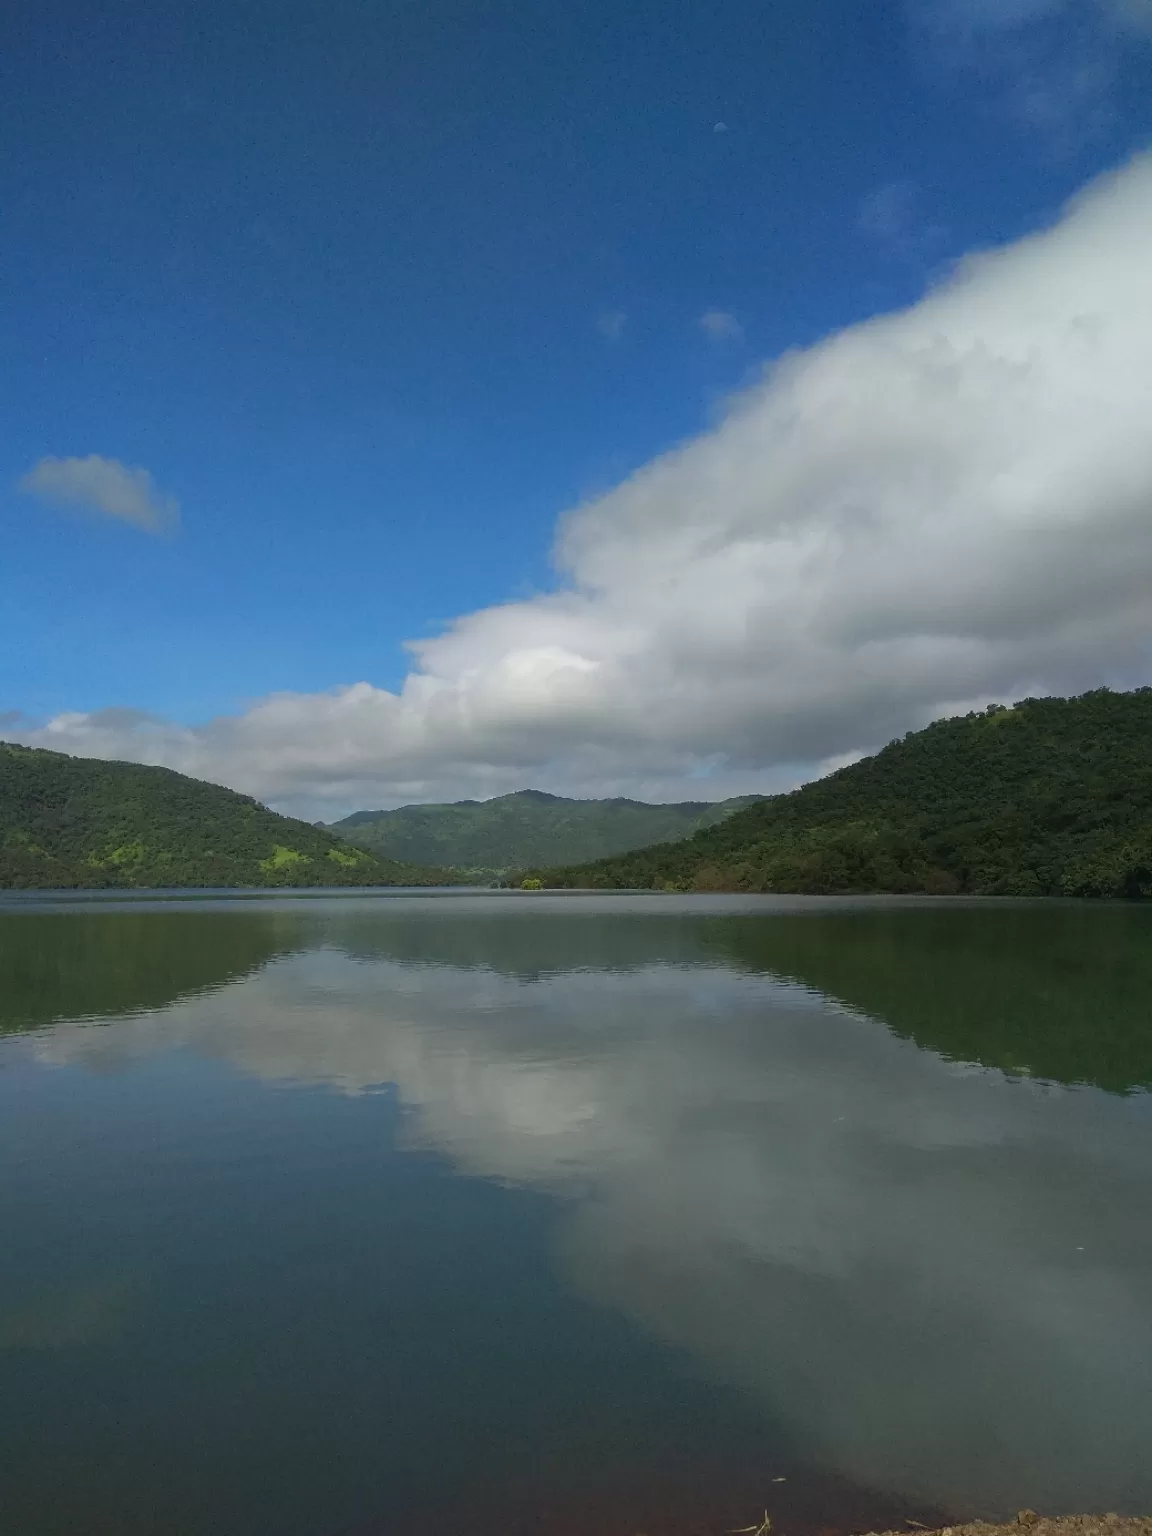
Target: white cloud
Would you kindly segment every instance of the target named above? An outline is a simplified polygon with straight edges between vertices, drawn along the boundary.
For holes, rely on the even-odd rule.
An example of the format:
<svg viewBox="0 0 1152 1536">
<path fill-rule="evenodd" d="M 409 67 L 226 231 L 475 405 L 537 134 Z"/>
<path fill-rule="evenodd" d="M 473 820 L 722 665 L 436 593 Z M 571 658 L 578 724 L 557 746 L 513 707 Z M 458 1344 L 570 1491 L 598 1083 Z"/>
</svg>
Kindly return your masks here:
<svg viewBox="0 0 1152 1536">
<path fill-rule="evenodd" d="M 1127 24 L 1142 31 L 1152 34 L 1152 0 L 1113 0 L 1113 10 Z"/>
<path fill-rule="evenodd" d="M 938 257 L 948 238 L 948 231 L 939 224 L 926 221 L 921 212 L 922 195 L 916 183 L 909 180 L 898 180 L 877 188 L 863 200 L 858 221 L 859 231 L 887 257 L 905 263 L 922 264 Z"/>
<path fill-rule="evenodd" d="M 869 194 L 862 205 L 859 222 L 862 233 L 883 243 L 903 240 L 916 222 L 914 208 L 919 190 L 913 181 L 903 180 L 886 184 Z"/>
<path fill-rule="evenodd" d="M 597 328 L 602 336 L 609 342 L 614 343 L 622 339 L 627 323 L 628 316 L 624 310 L 602 311 L 597 320 Z"/>
<path fill-rule="evenodd" d="M 129 523 L 145 531 L 155 533 L 174 529 L 179 521 L 179 504 L 175 498 L 161 493 L 147 470 L 93 454 L 83 458 L 43 457 L 20 482 L 19 489 L 54 504 L 83 507 Z"/>
<path fill-rule="evenodd" d="M 1059 154 L 1070 153 L 1106 132 L 1112 118 L 1111 98 L 1124 53 L 1152 38 L 1152 0 L 908 0 L 907 11 L 917 35 L 928 40 L 932 54 L 946 69 L 959 70 L 990 88 L 1008 114 L 1037 133 Z"/>
<path fill-rule="evenodd" d="M 284 803 L 298 796 L 329 797 L 334 805 L 496 792 L 521 785 L 660 785 L 666 795 L 709 792 L 689 777 L 719 764 L 729 783 L 866 748 L 974 701 L 1148 681 L 1152 609 L 1152 155 L 1091 186 L 1052 230 L 964 262 L 950 281 L 906 311 L 859 325 L 779 362 L 733 401 L 722 422 L 561 520 L 557 543 L 560 591 L 463 615 L 444 634 L 412 644 L 415 667 L 397 693 L 362 682 L 321 694 L 280 694 L 195 728 L 145 722 L 130 728 L 73 713 L 20 738 L 70 751 L 161 762 Z"/>
<path fill-rule="evenodd" d="M 700 316 L 698 324 L 703 333 L 713 342 L 723 342 L 733 340 L 742 340 L 744 333 L 739 321 L 730 313 L 716 309 L 710 309 Z"/>
<path fill-rule="evenodd" d="M 1068 0 L 912 0 L 911 9 L 915 18 L 928 20 L 937 26 L 1007 31 L 1045 19 L 1068 8 Z"/>
<path fill-rule="evenodd" d="M 1064 15 L 1088 12 L 1106 25 L 1152 32 L 1152 0 L 911 0 L 910 9 L 914 17 L 943 27 L 1006 32 Z"/>
</svg>

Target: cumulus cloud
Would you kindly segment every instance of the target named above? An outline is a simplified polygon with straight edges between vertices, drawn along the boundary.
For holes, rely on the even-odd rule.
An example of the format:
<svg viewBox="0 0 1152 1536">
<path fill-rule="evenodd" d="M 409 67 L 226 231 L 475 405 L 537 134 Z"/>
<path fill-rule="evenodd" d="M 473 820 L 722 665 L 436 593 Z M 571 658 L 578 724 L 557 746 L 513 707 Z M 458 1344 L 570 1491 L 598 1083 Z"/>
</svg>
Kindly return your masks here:
<svg viewBox="0 0 1152 1536">
<path fill-rule="evenodd" d="M 118 460 L 93 454 L 83 458 L 44 457 L 18 483 L 22 491 L 54 504 L 80 507 L 97 511 L 151 533 L 174 530 L 179 521 L 179 505 L 176 499 L 159 491 L 149 472 L 142 467 L 125 465 Z"/>
<path fill-rule="evenodd" d="M 440 635 L 413 643 L 414 669 L 395 693 L 364 681 L 321 694 L 279 694 L 201 726 L 112 726 L 80 713 L 62 716 L 20 739 L 75 752 L 157 761 L 282 802 L 306 794 L 349 804 L 491 792 L 529 783 L 662 784 L 700 795 L 699 773 L 759 775 L 872 747 L 905 730 L 983 700 L 1148 681 L 1152 611 L 1152 156 L 1143 156 L 1078 197 L 1051 230 L 964 261 L 950 279 L 908 310 L 858 325 L 770 366 L 712 428 L 561 519 L 557 539 L 558 591 L 464 615 Z"/>
<path fill-rule="evenodd" d="M 698 325 L 708 339 L 715 342 L 743 339 L 743 329 L 735 316 L 728 312 L 711 308 L 700 316 Z"/>
</svg>

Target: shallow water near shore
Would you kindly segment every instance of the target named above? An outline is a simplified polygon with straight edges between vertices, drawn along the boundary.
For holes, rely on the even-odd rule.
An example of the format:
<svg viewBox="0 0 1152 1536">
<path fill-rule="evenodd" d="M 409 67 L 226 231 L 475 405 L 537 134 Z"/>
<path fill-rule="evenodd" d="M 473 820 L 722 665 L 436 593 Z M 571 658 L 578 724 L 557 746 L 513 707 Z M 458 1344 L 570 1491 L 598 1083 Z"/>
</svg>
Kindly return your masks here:
<svg viewBox="0 0 1152 1536">
<path fill-rule="evenodd" d="M 242 1536 L 716 1534 L 762 1518 L 789 1536 L 1010 1515 L 1019 1507 L 1143 1511 L 1152 1499 L 1152 908 L 1079 904 L 444 892 L 345 896 L 3 897 L 0 918 L 0 1528 L 46 1536 Z"/>
</svg>

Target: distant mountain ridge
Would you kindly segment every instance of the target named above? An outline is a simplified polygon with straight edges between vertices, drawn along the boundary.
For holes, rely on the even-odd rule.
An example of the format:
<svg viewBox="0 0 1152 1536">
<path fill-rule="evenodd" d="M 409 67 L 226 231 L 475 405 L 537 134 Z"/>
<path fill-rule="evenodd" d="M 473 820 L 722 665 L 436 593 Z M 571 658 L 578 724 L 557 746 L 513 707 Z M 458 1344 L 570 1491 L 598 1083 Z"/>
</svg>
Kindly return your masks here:
<svg viewBox="0 0 1152 1536">
<path fill-rule="evenodd" d="M 379 858 L 315 826 L 274 813 L 247 796 L 160 767 L 72 757 L 65 754 L 0 742 L 0 888 L 115 888 L 424 885 L 445 883 L 446 874 Z"/>
<path fill-rule="evenodd" d="M 529 872 L 551 887 L 743 890 L 806 893 L 897 892 L 962 893 L 1019 896 L 1152 897 L 1152 687 L 1125 693 L 1101 689 L 1073 698 L 1040 698 L 941 721 L 892 743 L 876 754 L 790 793 L 767 798 L 688 839 L 568 867 L 535 868 Z"/>
<path fill-rule="evenodd" d="M 469 800 L 443 804 L 411 805 L 392 810 L 358 811 L 325 829 L 378 855 L 488 877 L 528 865 L 593 859 L 662 841 L 688 837 L 758 799 L 750 795 L 721 802 L 695 801 L 656 805 L 624 798 L 577 800 L 529 789 L 483 801 Z"/>
</svg>

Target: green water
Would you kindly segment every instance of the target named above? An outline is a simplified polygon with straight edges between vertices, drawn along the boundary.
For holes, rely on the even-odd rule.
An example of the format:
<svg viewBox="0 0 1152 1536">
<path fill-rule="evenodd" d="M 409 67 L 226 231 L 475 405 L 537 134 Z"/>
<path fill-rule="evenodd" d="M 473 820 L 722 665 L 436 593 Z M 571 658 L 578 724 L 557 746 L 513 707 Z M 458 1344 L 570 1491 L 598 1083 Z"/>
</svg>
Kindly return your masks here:
<svg viewBox="0 0 1152 1536">
<path fill-rule="evenodd" d="M 386 1532 L 610 1536 L 728 1530 L 769 1510 L 786 1536 L 945 1516 L 1152 1506 L 1152 908 L 1122 906 L 456 893 L 259 899 L 3 901 L 0 925 L 0 1530 L 28 1536 L 382 1536 Z"/>
</svg>

